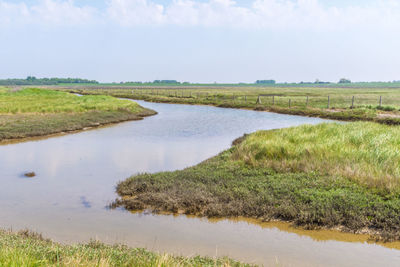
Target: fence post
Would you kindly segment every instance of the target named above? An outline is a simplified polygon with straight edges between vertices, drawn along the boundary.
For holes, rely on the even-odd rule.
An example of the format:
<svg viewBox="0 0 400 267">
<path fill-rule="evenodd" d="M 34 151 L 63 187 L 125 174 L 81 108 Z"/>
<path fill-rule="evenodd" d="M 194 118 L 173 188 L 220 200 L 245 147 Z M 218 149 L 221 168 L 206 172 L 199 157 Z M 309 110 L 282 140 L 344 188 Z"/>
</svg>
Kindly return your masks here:
<svg viewBox="0 0 400 267">
<path fill-rule="evenodd" d="M 291 108 L 291 99 L 289 99 L 289 108 Z"/>
<path fill-rule="evenodd" d="M 272 99 L 272 105 L 276 104 L 275 103 L 275 96 L 273 94 Z"/>
<path fill-rule="evenodd" d="M 257 99 L 256 104 L 261 104 L 260 94 Z"/>
<path fill-rule="evenodd" d="M 330 106 L 330 96 L 328 96 L 328 103 L 327 107 L 329 110 Z"/>
<path fill-rule="evenodd" d="M 353 110 L 354 106 L 354 102 L 355 98 L 353 95 L 352 99 L 352 103 L 351 107 Z"/>
<path fill-rule="evenodd" d="M 382 105 L 382 96 L 380 96 L 379 103 L 379 107 L 383 106 Z"/>
</svg>

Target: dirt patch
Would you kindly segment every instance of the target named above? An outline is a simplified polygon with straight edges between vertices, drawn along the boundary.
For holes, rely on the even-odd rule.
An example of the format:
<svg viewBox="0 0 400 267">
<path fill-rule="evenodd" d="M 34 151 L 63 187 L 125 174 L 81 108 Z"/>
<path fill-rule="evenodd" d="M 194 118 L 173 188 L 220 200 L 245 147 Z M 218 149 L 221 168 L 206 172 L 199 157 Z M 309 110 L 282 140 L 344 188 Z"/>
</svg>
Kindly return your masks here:
<svg viewBox="0 0 400 267">
<path fill-rule="evenodd" d="M 378 116 L 376 117 L 381 118 L 400 118 L 400 114 L 386 113 L 380 113 L 376 115 Z"/>
</svg>

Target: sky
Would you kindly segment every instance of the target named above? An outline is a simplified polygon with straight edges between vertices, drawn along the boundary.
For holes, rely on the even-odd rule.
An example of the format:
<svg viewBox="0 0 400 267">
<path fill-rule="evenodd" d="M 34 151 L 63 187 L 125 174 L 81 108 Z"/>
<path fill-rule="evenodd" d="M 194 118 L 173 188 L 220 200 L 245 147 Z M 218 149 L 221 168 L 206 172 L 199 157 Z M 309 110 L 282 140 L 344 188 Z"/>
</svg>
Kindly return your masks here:
<svg viewBox="0 0 400 267">
<path fill-rule="evenodd" d="M 341 78 L 348 78 L 354 81 L 385 81 L 400 80 L 400 0 L 193 0 L 0 0 L 0 78 L 24 78 L 28 76 L 45 77 L 77 77 L 97 80 L 103 82 L 138 81 L 151 81 L 157 79 L 170 79 L 193 82 L 252 82 L 262 79 L 274 79 L 279 82 L 322 81 L 337 81 Z"/>
</svg>

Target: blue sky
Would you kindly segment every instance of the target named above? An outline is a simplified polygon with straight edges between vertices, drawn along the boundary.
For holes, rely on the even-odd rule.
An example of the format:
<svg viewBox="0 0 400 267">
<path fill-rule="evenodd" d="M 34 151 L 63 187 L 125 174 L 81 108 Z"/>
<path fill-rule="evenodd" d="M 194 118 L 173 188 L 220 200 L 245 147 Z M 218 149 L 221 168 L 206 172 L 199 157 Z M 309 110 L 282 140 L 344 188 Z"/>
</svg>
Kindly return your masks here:
<svg viewBox="0 0 400 267">
<path fill-rule="evenodd" d="M 332 82 L 346 76 L 355 81 L 400 80 L 400 39 L 397 35 L 400 29 L 400 1 L 394 0 L 335 1 L 321 0 L 204 0 L 200 1 L 188 0 L 111 0 L 105 1 L 83 0 L 28 0 L 22 1 L 0 0 L 0 78 L 35 76 L 40 77 L 82 77 L 106 82 L 117 81 L 147 81 L 157 79 L 176 79 L 181 81 L 202 82 L 252 82 L 258 79 L 275 79 L 282 82 L 323 80 Z"/>
</svg>

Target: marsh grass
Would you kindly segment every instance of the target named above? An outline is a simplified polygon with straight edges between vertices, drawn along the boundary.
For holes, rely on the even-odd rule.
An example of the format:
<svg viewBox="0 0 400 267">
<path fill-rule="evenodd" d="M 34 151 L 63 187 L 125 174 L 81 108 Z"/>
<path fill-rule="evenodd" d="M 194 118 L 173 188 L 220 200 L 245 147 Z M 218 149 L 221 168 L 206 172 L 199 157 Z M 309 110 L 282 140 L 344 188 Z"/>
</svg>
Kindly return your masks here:
<svg viewBox="0 0 400 267">
<path fill-rule="evenodd" d="M 67 93 L 50 90 L 38 89 L 25 89 L 14 91 L 7 89 L 2 89 L 0 92 L 0 140 L 22 138 L 47 135 L 63 132 L 67 132 L 79 130 L 92 127 L 131 120 L 138 120 L 144 117 L 156 114 L 156 112 L 142 107 L 133 101 L 116 99 L 110 96 L 79 96 Z"/>
<path fill-rule="evenodd" d="M 400 240 L 400 217 L 399 168 L 400 128 L 373 123 L 357 122 L 344 124 L 331 123 L 312 126 L 308 125 L 279 130 L 261 131 L 237 140 L 232 148 L 198 165 L 178 171 L 135 175 L 118 184 L 117 189 L 120 198 L 114 203 L 114 207 L 122 206 L 130 210 L 148 209 L 157 212 L 163 211 L 211 217 L 232 217 L 241 216 L 267 221 L 276 219 L 290 222 L 311 229 L 318 227 L 339 228 L 345 231 L 359 232 L 366 229 L 380 239 L 387 240 Z"/>
<path fill-rule="evenodd" d="M 5 114 L 30 113 L 75 113 L 91 111 L 113 111 L 124 110 L 134 112 L 141 110 L 141 108 L 137 103 L 126 100 L 121 100 L 108 96 L 80 96 L 58 91 L 32 88 L 15 91 L 4 89 L 0 91 L 0 113 Z"/>
<path fill-rule="evenodd" d="M 400 127 L 379 125 L 375 123 L 358 123 L 337 124 L 326 123 L 313 126 L 309 125 L 269 131 L 260 131 L 251 135 L 239 145 L 235 147 L 232 158 L 243 161 L 252 166 L 262 166 L 271 168 L 278 172 L 302 172 L 306 173 L 315 172 L 325 175 L 348 178 L 372 189 L 381 190 L 388 193 L 399 191 L 400 183 Z"/>
<path fill-rule="evenodd" d="M 109 246 L 96 241 L 92 241 L 87 244 L 71 245 L 63 245 L 56 243 L 44 238 L 39 234 L 34 233 L 30 231 L 23 231 L 18 233 L 14 233 L 0 230 L 0 266 L 30 267 L 53 266 L 102 266 L 106 267 L 111 266 L 141 266 L 145 267 L 150 266 L 166 266 L 179 266 L 183 267 L 190 266 L 222 266 L 226 267 L 233 266 L 250 266 L 225 258 L 215 259 L 203 257 L 179 257 L 166 254 L 160 254 L 141 249 L 129 248 L 122 245 Z"/>
</svg>

